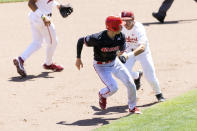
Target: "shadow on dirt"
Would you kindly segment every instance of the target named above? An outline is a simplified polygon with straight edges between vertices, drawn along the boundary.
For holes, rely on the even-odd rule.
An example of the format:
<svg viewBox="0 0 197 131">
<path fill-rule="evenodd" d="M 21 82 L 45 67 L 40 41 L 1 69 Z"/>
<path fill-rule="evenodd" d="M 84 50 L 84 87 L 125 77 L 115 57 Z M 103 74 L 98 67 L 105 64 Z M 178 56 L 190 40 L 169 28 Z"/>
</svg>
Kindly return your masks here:
<svg viewBox="0 0 197 131">
<path fill-rule="evenodd" d="M 41 74 L 35 75 L 27 75 L 26 77 L 16 76 L 18 77 L 13 77 L 9 78 L 8 82 L 9 81 L 16 82 L 22 82 L 35 79 L 36 78 L 55 78 L 48 75 L 51 73 L 54 73 L 52 72 L 42 72 Z"/>
<path fill-rule="evenodd" d="M 78 121 L 71 123 L 66 123 L 66 121 L 62 121 L 55 124 L 65 125 L 69 125 L 84 126 L 93 126 L 103 124 L 101 125 L 109 124 L 110 119 L 111 120 L 115 120 L 120 118 L 108 118 L 98 117 L 96 118 L 89 119 L 79 120 Z"/>
<path fill-rule="evenodd" d="M 138 105 L 137 107 L 148 107 L 158 103 L 159 102 L 154 102 L 150 103 L 142 105 Z"/>
<path fill-rule="evenodd" d="M 115 118 L 108 118 L 98 117 L 94 117 L 96 118 L 89 119 L 85 119 L 76 121 L 72 123 L 68 123 L 65 121 L 61 121 L 55 124 L 65 125 L 69 125 L 84 126 L 90 126 L 101 125 L 110 124 L 108 123 L 112 120 L 116 120 L 121 118 L 122 117 Z M 120 106 L 110 107 L 105 110 L 101 110 L 100 108 L 93 106 L 90 107 L 95 111 L 94 115 L 107 115 L 121 113 L 127 113 L 128 111 L 128 105 L 123 105 L 125 106 Z M 153 105 L 159 102 L 154 102 L 152 103 L 146 104 L 138 106 L 139 107 L 148 107 Z M 130 115 L 133 115 L 128 113 L 126 116 L 123 116 L 124 117 L 126 117 Z"/>
<path fill-rule="evenodd" d="M 116 113 L 124 113 L 128 112 L 128 105 L 124 105 L 126 106 L 119 106 L 109 107 L 105 110 L 101 110 L 100 108 L 93 106 L 91 106 L 94 111 L 97 111 L 93 114 L 96 115 L 102 115 Z"/>
<path fill-rule="evenodd" d="M 193 21 L 197 21 L 197 19 L 189 19 L 187 20 L 183 20 L 169 21 L 165 21 L 164 23 L 156 22 L 149 22 L 141 23 L 145 26 L 156 25 L 161 24 L 159 25 L 172 24 L 176 24 L 187 23 L 191 23 Z"/>
</svg>

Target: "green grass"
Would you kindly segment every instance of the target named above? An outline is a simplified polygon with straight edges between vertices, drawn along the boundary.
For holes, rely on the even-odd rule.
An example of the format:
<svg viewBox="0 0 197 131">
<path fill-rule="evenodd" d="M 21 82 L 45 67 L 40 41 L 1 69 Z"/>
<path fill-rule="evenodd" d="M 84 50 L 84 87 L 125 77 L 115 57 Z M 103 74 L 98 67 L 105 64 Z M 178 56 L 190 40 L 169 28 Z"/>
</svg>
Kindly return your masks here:
<svg viewBox="0 0 197 131">
<path fill-rule="evenodd" d="M 144 110 L 142 115 L 131 115 L 127 117 L 125 117 L 111 123 L 111 124 L 103 126 L 101 128 L 94 130 L 97 131 L 197 131 L 197 90 L 193 90 L 182 96 L 176 98 L 172 100 L 167 101 L 163 103 L 160 103 Z"/>
<path fill-rule="evenodd" d="M 0 3 L 4 3 L 17 2 L 23 2 L 28 0 L 0 0 Z"/>
</svg>

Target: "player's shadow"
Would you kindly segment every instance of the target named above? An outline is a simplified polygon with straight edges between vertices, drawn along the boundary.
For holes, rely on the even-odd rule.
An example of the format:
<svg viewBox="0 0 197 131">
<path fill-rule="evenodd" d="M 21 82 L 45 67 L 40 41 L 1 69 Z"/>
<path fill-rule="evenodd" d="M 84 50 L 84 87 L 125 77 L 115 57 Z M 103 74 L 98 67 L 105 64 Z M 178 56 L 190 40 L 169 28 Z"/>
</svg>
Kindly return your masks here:
<svg viewBox="0 0 197 131">
<path fill-rule="evenodd" d="M 49 76 L 49 73 L 54 73 L 52 72 L 42 72 L 41 74 L 35 75 L 27 75 L 26 77 L 16 76 L 18 77 L 13 77 L 9 78 L 8 82 L 9 81 L 16 82 L 22 82 L 35 79 L 36 78 L 55 78 L 51 76 Z"/>
<path fill-rule="evenodd" d="M 147 107 L 157 104 L 159 102 L 154 102 L 150 103 L 141 105 L 136 106 L 138 107 Z"/>
<path fill-rule="evenodd" d="M 69 125 L 84 126 L 93 126 L 103 124 L 101 125 L 109 124 L 110 119 L 111 120 L 116 120 L 120 118 L 110 118 L 96 117 L 97 118 L 87 119 L 79 120 L 75 122 L 71 123 L 67 123 L 66 121 L 61 121 L 55 124 L 65 125 Z"/>
<path fill-rule="evenodd" d="M 197 19 L 188 19 L 186 20 L 182 20 L 168 21 L 163 22 L 165 23 L 155 22 L 149 22 L 141 23 L 145 26 L 155 25 L 162 24 L 174 24 L 187 23 L 191 23 L 193 21 L 197 21 Z"/>
<path fill-rule="evenodd" d="M 112 114 L 117 113 L 124 113 L 128 112 L 128 105 L 123 105 L 125 106 L 120 106 L 108 107 L 107 109 L 103 110 L 102 110 L 99 108 L 95 106 L 91 106 L 91 108 L 95 111 L 94 115 L 103 115 L 110 114 L 114 113 Z"/>
<path fill-rule="evenodd" d="M 68 123 L 65 121 L 61 121 L 55 124 L 68 125 L 86 126 L 91 126 L 98 125 L 103 124 L 101 125 L 109 124 L 109 121 L 114 120 L 120 119 L 120 117 L 116 118 L 108 118 L 98 117 L 94 117 L 96 118 L 88 119 L 79 120 L 77 121 L 72 123 Z M 97 112 L 93 114 L 96 115 L 103 115 L 107 114 L 108 115 L 114 113 L 124 113 L 128 112 L 127 109 L 128 111 L 128 107 L 126 104 L 125 106 L 121 106 L 109 107 L 105 110 L 101 110 L 100 108 L 93 106 L 90 107 L 95 111 Z M 126 115 L 127 116 L 130 114 Z M 123 117 L 125 117 L 124 115 Z"/>
<path fill-rule="evenodd" d="M 108 118 L 98 117 L 94 117 L 96 118 L 89 119 L 85 119 L 76 121 L 72 123 L 68 123 L 65 121 L 61 121 L 55 124 L 65 125 L 69 125 L 84 126 L 91 126 L 98 125 L 103 124 L 101 125 L 109 124 L 109 121 L 114 120 L 120 119 L 120 117 L 116 118 Z M 129 114 L 128 112 L 128 106 L 126 105 L 123 106 L 108 107 L 106 110 L 101 110 L 101 109 L 95 106 L 91 106 L 91 107 L 96 113 L 93 114 L 96 115 L 107 115 L 119 113 L 128 113 L 128 114 L 125 116 L 122 117 L 126 117 L 133 114 Z M 151 103 L 138 106 L 136 107 L 148 107 L 153 105 L 157 103 L 158 102 L 155 102 Z"/>
</svg>

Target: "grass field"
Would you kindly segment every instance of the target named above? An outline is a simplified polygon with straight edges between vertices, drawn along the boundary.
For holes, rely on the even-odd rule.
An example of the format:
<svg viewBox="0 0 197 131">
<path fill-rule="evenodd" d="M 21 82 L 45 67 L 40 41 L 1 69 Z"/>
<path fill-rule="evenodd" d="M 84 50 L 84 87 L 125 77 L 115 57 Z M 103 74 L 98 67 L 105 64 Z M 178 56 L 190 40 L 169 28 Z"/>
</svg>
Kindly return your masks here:
<svg viewBox="0 0 197 131">
<path fill-rule="evenodd" d="M 197 91 L 196 89 L 192 91 L 191 91 L 184 95 L 168 101 L 163 103 L 158 104 L 147 109 L 143 110 L 143 115 L 131 115 L 127 117 L 122 118 L 108 125 L 106 125 L 100 128 L 95 130 L 96 131 L 197 131 Z"/>
<path fill-rule="evenodd" d="M 0 0 L 0 3 L 4 3 L 15 2 L 23 2 L 28 0 Z"/>
</svg>

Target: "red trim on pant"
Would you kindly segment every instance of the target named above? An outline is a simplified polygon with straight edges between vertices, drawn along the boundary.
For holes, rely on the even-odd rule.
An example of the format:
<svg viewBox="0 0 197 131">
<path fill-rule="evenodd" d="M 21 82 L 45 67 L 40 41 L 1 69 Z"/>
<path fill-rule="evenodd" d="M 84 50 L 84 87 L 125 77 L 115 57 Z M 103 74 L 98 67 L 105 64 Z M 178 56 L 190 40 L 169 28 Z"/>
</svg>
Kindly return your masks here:
<svg viewBox="0 0 197 131">
<path fill-rule="evenodd" d="M 101 95 L 105 95 L 111 92 L 110 91 L 110 90 L 106 83 L 103 81 L 99 74 L 94 66 L 93 64 L 93 66 L 96 72 L 101 80 L 106 86 L 106 89 L 107 87 L 109 91 L 104 94 L 99 94 Z"/>
<path fill-rule="evenodd" d="M 47 29 L 49 33 L 50 41 L 52 45 L 52 37 L 48 26 L 47 25 Z"/>
</svg>

